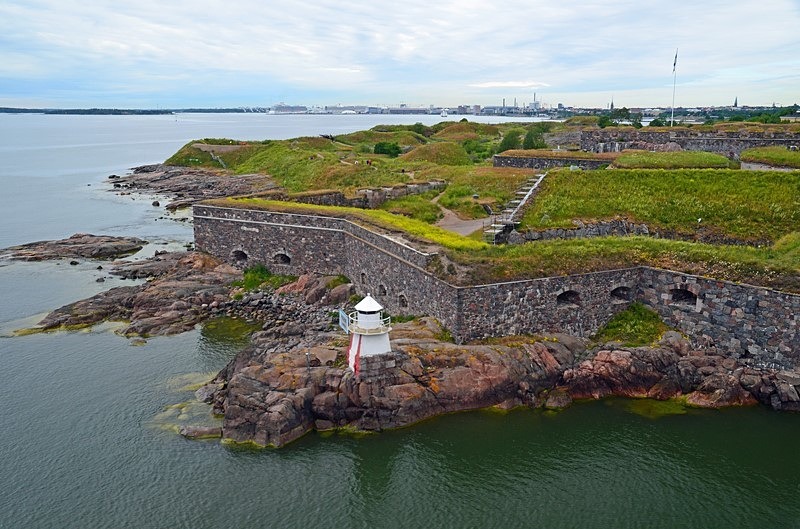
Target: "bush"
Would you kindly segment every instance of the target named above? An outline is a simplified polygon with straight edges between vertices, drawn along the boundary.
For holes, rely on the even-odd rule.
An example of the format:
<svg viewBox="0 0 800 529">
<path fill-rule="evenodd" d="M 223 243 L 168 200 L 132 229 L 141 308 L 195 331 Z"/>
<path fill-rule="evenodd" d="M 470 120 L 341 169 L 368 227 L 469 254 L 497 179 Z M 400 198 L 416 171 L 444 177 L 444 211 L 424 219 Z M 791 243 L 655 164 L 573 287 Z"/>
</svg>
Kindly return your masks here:
<svg viewBox="0 0 800 529">
<path fill-rule="evenodd" d="M 617 314 L 595 335 L 594 340 L 601 343 L 614 341 L 619 342 L 624 346 L 632 347 L 648 345 L 659 339 L 664 332 L 668 329 L 658 314 L 638 302 L 634 302 L 626 310 Z"/>
<path fill-rule="evenodd" d="M 502 139 L 498 148 L 498 152 L 503 152 L 507 150 L 519 149 L 521 145 L 520 137 L 524 131 L 519 129 L 510 129 L 505 135 Z"/>
<path fill-rule="evenodd" d="M 231 286 L 244 288 L 247 291 L 255 290 L 263 286 L 269 287 L 276 289 L 285 284 L 295 281 L 297 277 L 285 275 L 278 275 L 272 274 L 263 264 L 259 264 L 252 267 L 245 269 L 242 280 L 233 282 Z"/>
<path fill-rule="evenodd" d="M 392 158 L 399 156 L 401 152 L 401 148 L 397 143 L 389 142 L 379 142 L 375 144 L 374 150 L 374 154 L 383 154 L 387 155 Z"/>
<path fill-rule="evenodd" d="M 522 144 L 522 149 L 543 149 L 547 147 L 547 145 L 544 140 L 542 133 L 535 129 L 536 128 L 532 128 L 527 131 Z"/>
</svg>

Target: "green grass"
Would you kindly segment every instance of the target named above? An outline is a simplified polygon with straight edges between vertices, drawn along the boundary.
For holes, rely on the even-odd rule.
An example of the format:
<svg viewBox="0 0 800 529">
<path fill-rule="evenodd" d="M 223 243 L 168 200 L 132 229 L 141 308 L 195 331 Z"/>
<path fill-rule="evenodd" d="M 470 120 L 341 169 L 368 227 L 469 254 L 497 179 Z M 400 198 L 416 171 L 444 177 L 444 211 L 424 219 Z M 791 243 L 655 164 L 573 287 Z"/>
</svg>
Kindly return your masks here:
<svg viewBox="0 0 800 529">
<path fill-rule="evenodd" d="M 535 174 L 534 170 L 506 168 L 478 167 L 469 169 L 456 174 L 448 175 L 447 180 L 451 182 L 439 200 L 439 204 L 446 208 L 454 211 L 464 218 L 483 218 L 488 216 L 483 206 L 485 204 L 495 211 L 500 210 L 502 206 L 512 198 L 523 183 Z M 480 197 L 476 200 L 471 197 L 476 194 Z"/>
<path fill-rule="evenodd" d="M 444 142 L 440 142 L 420 146 L 401 156 L 401 159 L 405 161 L 421 161 L 434 163 L 440 165 L 456 166 L 461 165 L 468 165 L 472 163 L 471 159 L 464 148 L 459 143 Z"/>
<path fill-rule="evenodd" d="M 264 265 L 259 264 L 253 267 L 248 268 L 244 271 L 242 280 L 233 282 L 231 286 L 243 288 L 246 291 L 250 291 L 265 287 L 276 289 L 284 285 L 295 281 L 297 278 L 293 276 L 274 274 L 269 271 Z"/>
<path fill-rule="evenodd" d="M 722 169 L 731 168 L 731 161 L 724 156 L 714 153 L 698 151 L 656 152 L 630 150 L 623 152 L 614 162 L 614 167 L 629 169 L 650 169 L 715 168 Z"/>
<path fill-rule="evenodd" d="M 350 145 L 364 144 L 364 143 L 373 145 L 380 142 L 396 143 L 401 146 L 415 146 L 427 143 L 428 139 L 424 136 L 415 132 L 408 130 L 398 130 L 385 132 L 377 131 L 374 129 L 364 131 L 360 131 L 348 134 L 337 136 L 335 140 Z"/>
<path fill-rule="evenodd" d="M 533 205 L 525 212 L 522 225 L 529 228 L 572 227 L 575 219 L 589 222 L 617 218 L 646 223 L 652 228 L 670 231 L 690 237 L 702 228 L 707 234 L 736 238 L 743 241 L 773 241 L 797 229 L 800 224 L 800 172 L 743 171 L 703 169 L 699 170 L 657 170 L 551 171 L 544 181 Z"/>
<path fill-rule="evenodd" d="M 622 155 L 616 152 L 602 153 L 595 153 L 583 151 L 560 150 L 546 149 L 515 149 L 502 152 L 502 156 L 517 157 L 555 158 L 562 159 L 595 160 L 607 161 L 610 163 Z"/>
<path fill-rule="evenodd" d="M 433 192 L 420 195 L 410 195 L 394 199 L 388 200 L 381 205 L 380 209 L 390 212 L 394 214 L 403 215 L 429 224 L 433 224 L 443 216 L 439 206 L 431 202 L 431 198 L 438 192 Z"/>
<path fill-rule="evenodd" d="M 602 328 L 593 336 L 593 341 L 598 343 L 619 342 L 624 346 L 633 347 L 649 345 L 657 341 L 668 328 L 657 313 L 649 309 L 639 302 L 634 302 L 627 309 L 617 314 Z"/>
<path fill-rule="evenodd" d="M 768 165 L 800 169 L 800 151 L 791 151 L 784 147 L 777 146 L 771 147 L 761 147 L 749 149 L 742 152 L 740 156 L 741 161 L 746 162 L 759 163 Z"/>
<path fill-rule="evenodd" d="M 329 281 L 326 285 L 326 289 L 332 289 L 338 286 L 351 283 L 350 279 L 345 276 L 340 274 L 335 277 Z"/>
<path fill-rule="evenodd" d="M 737 282 L 743 282 L 800 292 L 800 231 L 785 236 L 770 247 L 718 245 L 644 237 L 607 237 L 587 239 L 554 240 L 522 245 L 488 247 L 481 251 L 455 254 L 456 259 L 473 268 L 471 281 L 480 283 L 494 281 L 556 276 L 645 265 Z"/>
</svg>

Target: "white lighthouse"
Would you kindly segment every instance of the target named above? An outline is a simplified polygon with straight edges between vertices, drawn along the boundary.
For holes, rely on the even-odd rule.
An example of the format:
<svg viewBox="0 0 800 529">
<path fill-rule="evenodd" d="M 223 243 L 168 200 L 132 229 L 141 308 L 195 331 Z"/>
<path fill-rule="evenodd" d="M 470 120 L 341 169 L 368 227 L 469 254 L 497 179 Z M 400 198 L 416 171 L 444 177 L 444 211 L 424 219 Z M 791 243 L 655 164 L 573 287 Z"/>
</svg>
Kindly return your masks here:
<svg viewBox="0 0 800 529">
<path fill-rule="evenodd" d="M 388 334 L 391 330 L 389 317 L 383 317 L 383 307 L 369 294 L 355 306 L 355 312 L 350 314 L 348 327 L 351 337 L 348 353 L 348 364 L 355 374 L 359 374 L 361 358 L 391 353 L 391 349 Z"/>
</svg>

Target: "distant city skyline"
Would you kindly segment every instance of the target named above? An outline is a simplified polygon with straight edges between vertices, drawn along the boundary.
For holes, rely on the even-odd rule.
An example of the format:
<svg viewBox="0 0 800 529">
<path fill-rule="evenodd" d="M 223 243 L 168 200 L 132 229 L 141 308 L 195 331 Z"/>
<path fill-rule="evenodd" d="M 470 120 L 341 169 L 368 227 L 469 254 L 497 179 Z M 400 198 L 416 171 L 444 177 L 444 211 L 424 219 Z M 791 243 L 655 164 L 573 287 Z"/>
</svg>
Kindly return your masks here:
<svg viewBox="0 0 800 529">
<path fill-rule="evenodd" d="M 312 106 L 336 105 L 408 106 L 500 105 L 504 98 L 521 106 L 532 103 L 534 91 L 542 104 L 604 109 L 613 98 L 616 107 L 671 107 L 674 53 L 678 48 L 676 107 L 727 106 L 738 98 L 738 106 L 787 106 L 800 102 L 800 3 L 796 0 L 764 0 L 760 3 L 679 0 L 652 5 L 635 2 L 509 0 L 501 4 L 480 0 L 387 3 L 346 0 L 311 0 L 286 6 L 247 0 L 225 3 L 216 0 L 111 2 L 95 0 L 6 0 L 0 6 L 0 106 L 43 108 L 159 108 L 271 106 L 279 102 Z"/>
</svg>

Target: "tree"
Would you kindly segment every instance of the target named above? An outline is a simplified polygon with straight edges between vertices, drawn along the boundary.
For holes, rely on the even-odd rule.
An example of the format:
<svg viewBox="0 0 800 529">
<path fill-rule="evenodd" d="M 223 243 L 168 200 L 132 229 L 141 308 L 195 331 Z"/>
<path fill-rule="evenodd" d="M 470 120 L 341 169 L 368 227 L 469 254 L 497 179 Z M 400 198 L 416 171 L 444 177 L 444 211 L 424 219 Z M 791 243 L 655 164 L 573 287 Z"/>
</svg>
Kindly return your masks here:
<svg viewBox="0 0 800 529">
<path fill-rule="evenodd" d="M 498 148 L 498 152 L 503 152 L 507 150 L 519 149 L 521 144 L 520 137 L 523 131 L 519 129 L 513 129 L 508 131 L 501 141 Z"/>
<path fill-rule="evenodd" d="M 649 126 L 656 127 L 662 127 L 666 126 L 666 122 L 659 117 L 655 117 L 649 124 Z"/>
<path fill-rule="evenodd" d="M 530 128 L 527 132 L 524 138 L 522 145 L 523 149 L 542 149 L 547 147 L 542 134 L 533 128 Z"/>
<path fill-rule="evenodd" d="M 385 154 L 393 158 L 398 156 L 402 151 L 400 147 L 397 143 L 391 142 L 379 142 L 375 144 L 374 151 L 373 149 L 374 154 Z"/>
</svg>

